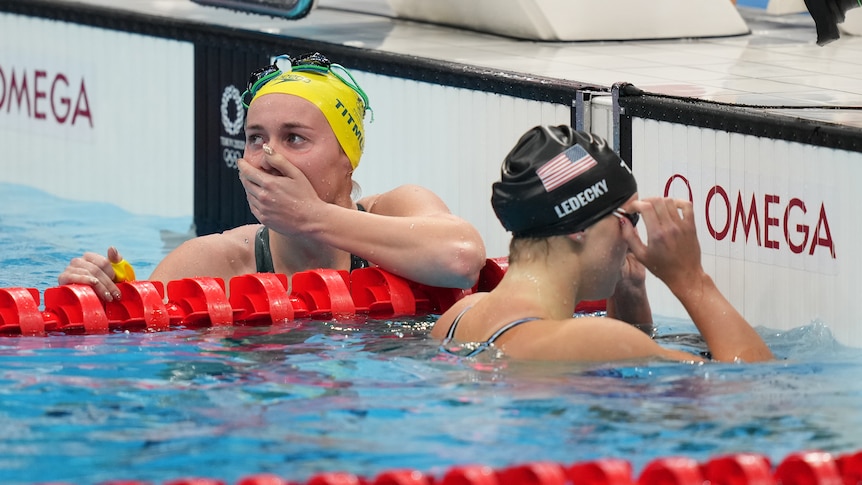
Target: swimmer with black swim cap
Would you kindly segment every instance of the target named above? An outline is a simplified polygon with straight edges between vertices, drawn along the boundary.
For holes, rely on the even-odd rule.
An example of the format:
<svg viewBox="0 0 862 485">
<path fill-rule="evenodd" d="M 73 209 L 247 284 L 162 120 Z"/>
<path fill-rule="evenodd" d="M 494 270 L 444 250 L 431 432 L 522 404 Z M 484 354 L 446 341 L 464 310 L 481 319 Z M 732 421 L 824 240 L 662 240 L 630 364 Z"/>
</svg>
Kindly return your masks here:
<svg viewBox="0 0 862 485">
<path fill-rule="evenodd" d="M 564 126 L 538 126 L 525 133 L 503 161 L 500 181 L 493 184 L 492 207 L 503 225 L 513 235 L 505 275 L 492 291 L 465 296 L 441 315 L 430 335 L 441 340 L 441 352 L 463 358 L 503 354 L 514 359 L 601 362 L 641 359 L 701 361 L 704 357 L 661 346 L 651 339 L 652 317 L 645 286 L 646 268 L 667 284 L 687 310 L 706 341 L 714 360 L 759 362 L 773 357 L 757 333 L 720 293 L 702 267 L 691 202 L 666 198 L 638 200 L 637 185 L 629 166 L 599 137 Z M 572 316 L 579 301 L 607 299 L 607 315 Z M 644 219 L 650 244 L 644 244 L 635 229 L 641 215 Z"/>
<path fill-rule="evenodd" d="M 585 229 L 616 210 L 637 192 L 637 185 L 630 168 L 608 145 L 606 141 L 590 134 L 573 130 L 570 126 L 539 126 L 527 132 L 510 152 L 503 163 L 500 181 L 493 184 L 492 206 L 502 225 L 516 237 L 544 237 L 576 233 Z"/>
</svg>

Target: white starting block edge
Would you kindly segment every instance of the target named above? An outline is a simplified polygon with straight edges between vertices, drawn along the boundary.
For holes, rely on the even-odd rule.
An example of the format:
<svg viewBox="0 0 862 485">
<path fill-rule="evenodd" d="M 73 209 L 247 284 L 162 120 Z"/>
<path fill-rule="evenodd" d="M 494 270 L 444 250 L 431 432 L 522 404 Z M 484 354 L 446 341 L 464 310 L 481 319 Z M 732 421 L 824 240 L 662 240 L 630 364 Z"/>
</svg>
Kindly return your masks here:
<svg viewBox="0 0 862 485">
<path fill-rule="evenodd" d="M 750 34 L 750 30 L 731 0 L 605 0 L 600 2 L 591 0 L 388 0 L 390 7 L 399 18 L 442 24 L 488 33 L 529 40 L 546 41 L 599 41 L 665 39 L 734 36 Z"/>
<path fill-rule="evenodd" d="M 807 12 L 807 9 L 803 0 L 769 0 L 766 10 L 767 14 L 780 15 L 803 13 Z"/>
<path fill-rule="evenodd" d="M 844 34 L 853 35 L 857 36 L 862 35 L 862 8 L 855 8 L 847 11 L 845 14 L 845 22 L 838 24 L 839 30 Z"/>
</svg>

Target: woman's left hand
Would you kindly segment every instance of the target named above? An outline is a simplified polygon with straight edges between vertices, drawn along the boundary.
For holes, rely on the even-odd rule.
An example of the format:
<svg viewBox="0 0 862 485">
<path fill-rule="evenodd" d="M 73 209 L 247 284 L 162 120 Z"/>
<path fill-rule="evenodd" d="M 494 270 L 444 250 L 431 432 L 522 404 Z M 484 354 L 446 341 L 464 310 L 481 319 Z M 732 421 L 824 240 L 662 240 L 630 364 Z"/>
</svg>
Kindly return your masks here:
<svg viewBox="0 0 862 485">
<path fill-rule="evenodd" d="M 646 269 L 644 265 L 640 263 L 631 251 L 628 251 L 622 265 L 621 278 L 617 285 L 617 289 L 621 286 L 626 287 L 642 288 L 645 284 L 646 274 Z"/>
</svg>

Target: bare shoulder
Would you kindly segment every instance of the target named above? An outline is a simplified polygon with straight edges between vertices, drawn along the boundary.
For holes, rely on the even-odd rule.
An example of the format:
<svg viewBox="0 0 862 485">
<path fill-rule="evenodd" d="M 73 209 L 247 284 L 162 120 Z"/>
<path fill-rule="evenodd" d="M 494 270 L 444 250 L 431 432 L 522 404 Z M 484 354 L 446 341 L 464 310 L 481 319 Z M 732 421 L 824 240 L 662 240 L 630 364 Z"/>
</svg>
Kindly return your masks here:
<svg viewBox="0 0 862 485">
<path fill-rule="evenodd" d="M 478 302 L 489 293 L 484 292 L 479 293 L 474 293 L 466 296 L 456 302 L 445 312 L 439 317 L 432 329 L 430 336 L 433 338 L 443 338 L 447 332 L 457 315 Z"/>
<path fill-rule="evenodd" d="M 411 184 L 405 184 L 397 187 L 389 191 L 364 197 L 359 202 L 368 212 L 382 215 L 403 216 L 441 214 L 449 214 L 450 210 L 439 196 L 432 191 L 422 186 Z"/>
<path fill-rule="evenodd" d="M 220 277 L 228 284 L 230 277 L 255 272 L 254 246 L 256 234 L 261 225 L 254 224 L 242 226 L 220 233 L 200 236 L 184 242 L 165 257 L 153 272 L 152 279 L 166 281 L 191 277 Z"/>
<path fill-rule="evenodd" d="M 642 331 L 624 322 L 609 317 L 580 317 L 557 321 L 541 321 L 547 327 L 543 329 L 534 328 L 530 335 L 521 335 L 518 342 L 505 342 L 504 351 L 516 357 L 550 360 L 603 362 L 651 359 L 661 359 L 685 361 L 700 361 L 699 357 L 682 352 L 663 348 Z M 521 329 L 513 329 L 512 337 L 517 338 L 516 330 Z M 528 329 L 526 325 L 522 331 Z"/>
</svg>

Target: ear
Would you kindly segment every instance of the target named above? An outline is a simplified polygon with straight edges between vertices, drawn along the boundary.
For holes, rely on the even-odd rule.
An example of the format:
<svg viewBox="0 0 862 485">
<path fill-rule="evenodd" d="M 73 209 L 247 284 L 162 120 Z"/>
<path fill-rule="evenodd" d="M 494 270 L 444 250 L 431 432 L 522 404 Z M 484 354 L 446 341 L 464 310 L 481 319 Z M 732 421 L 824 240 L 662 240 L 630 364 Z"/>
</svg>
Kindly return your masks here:
<svg viewBox="0 0 862 485">
<path fill-rule="evenodd" d="M 584 232 L 586 231 L 578 231 L 580 232 L 573 233 L 566 236 L 567 237 L 573 241 L 579 244 L 583 243 L 584 237 Z"/>
</svg>

